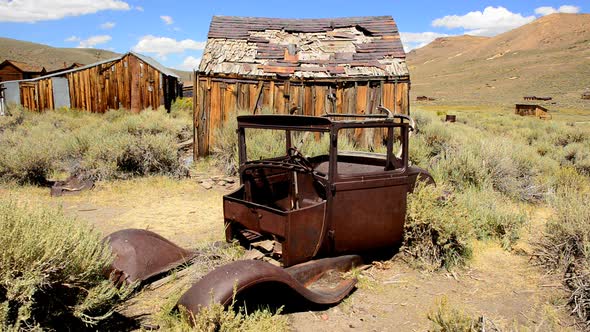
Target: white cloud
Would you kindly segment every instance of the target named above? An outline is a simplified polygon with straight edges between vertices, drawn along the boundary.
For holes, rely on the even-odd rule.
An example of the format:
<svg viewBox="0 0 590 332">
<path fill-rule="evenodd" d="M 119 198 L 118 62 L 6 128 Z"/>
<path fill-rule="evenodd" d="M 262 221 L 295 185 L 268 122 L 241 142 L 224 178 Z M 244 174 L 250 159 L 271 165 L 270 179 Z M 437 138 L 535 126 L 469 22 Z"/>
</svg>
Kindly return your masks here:
<svg viewBox="0 0 590 332">
<path fill-rule="evenodd" d="M 159 17 L 163 20 L 162 21 L 167 25 L 170 25 L 174 23 L 174 21 L 172 17 L 170 16 L 163 15 Z"/>
<path fill-rule="evenodd" d="M 547 6 L 539 7 L 535 9 L 535 13 L 543 16 L 556 13 L 579 13 L 580 11 L 580 7 L 569 5 L 563 5 L 558 8 L 557 9 L 553 7 Z"/>
<path fill-rule="evenodd" d="M 498 34 L 518 27 L 531 22 L 535 19 L 535 16 L 523 16 L 519 13 L 514 13 L 501 6 L 497 7 L 488 6 L 483 11 L 473 11 L 461 16 L 455 15 L 451 15 L 436 19 L 431 23 L 435 27 L 445 27 L 450 29 L 461 28 L 468 30 L 464 33 L 471 35 L 488 36 L 493 36 Z"/>
<path fill-rule="evenodd" d="M 0 22 L 35 22 L 49 20 L 56 20 L 71 16 L 77 16 L 91 14 L 105 10 L 130 10 L 129 4 L 124 1 L 116 0 L 0 0 Z"/>
<path fill-rule="evenodd" d="M 419 33 L 405 32 L 400 32 L 400 36 L 405 50 L 407 52 L 413 49 L 422 47 L 428 44 L 437 38 L 449 36 L 448 34 L 445 34 L 433 32 L 423 32 Z"/>
<path fill-rule="evenodd" d="M 114 28 L 116 25 L 116 23 L 114 22 L 106 22 L 102 24 L 101 23 L 100 28 L 106 30 Z"/>
<path fill-rule="evenodd" d="M 76 42 L 80 41 L 80 38 L 76 36 L 71 36 L 66 39 L 64 40 L 67 42 Z"/>
<path fill-rule="evenodd" d="M 106 43 L 112 39 L 112 37 L 108 35 L 99 35 L 97 36 L 93 36 L 83 40 L 80 40 L 79 45 L 76 47 L 81 48 L 92 48 L 97 45 Z"/>
<path fill-rule="evenodd" d="M 199 42 L 189 39 L 178 41 L 174 39 L 166 37 L 159 37 L 151 35 L 147 35 L 142 37 L 139 41 L 132 49 L 137 52 L 156 53 L 159 57 L 164 58 L 169 54 L 177 53 L 181 53 L 187 50 L 202 50 L 205 46 L 205 42 Z"/>
<path fill-rule="evenodd" d="M 141 6 L 137 6 L 134 8 L 138 11 L 143 12 L 144 10 L 145 9 Z"/>
<path fill-rule="evenodd" d="M 184 59 L 183 63 L 179 66 L 178 65 L 178 69 L 188 71 L 192 71 L 196 69 L 199 65 L 201 60 L 201 58 L 196 58 L 192 56 L 189 56 Z"/>
</svg>

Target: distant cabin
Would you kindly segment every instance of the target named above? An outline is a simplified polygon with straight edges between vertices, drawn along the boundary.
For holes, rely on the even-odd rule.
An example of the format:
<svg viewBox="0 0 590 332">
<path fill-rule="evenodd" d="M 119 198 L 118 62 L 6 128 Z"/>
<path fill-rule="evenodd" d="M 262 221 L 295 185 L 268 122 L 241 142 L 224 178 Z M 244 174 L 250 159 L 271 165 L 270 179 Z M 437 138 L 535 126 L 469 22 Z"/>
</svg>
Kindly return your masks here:
<svg viewBox="0 0 590 332">
<path fill-rule="evenodd" d="M 195 155 L 202 156 L 208 154 L 213 143 L 215 129 L 223 126 L 224 121 L 238 109 L 253 114 L 264 108 L 279 114 L 323 115 L 327 112 L 368 114 L 377 112 L 377 106 L 383 105 L 395 113 L 409 114 L 409 95 L 410 77 L 397 25 L 392 16 L 309 19 L 261 18 L 216 16 L 212 20 L 205 49 L 195 79 Z"/>
<path fill-rule="evenodd" d="M 60 72 L 77 68 L 82 67 L 85 65 L 80 63 L 75 62 L 69 65 L 66 65 L 68 64 L 64 62 L 63 67 L 59 68 L 54 68 L 50 70 L 48 68 L 46 75 L 49 75 Z"/>
<path fill-rule="evenodd" d="M 534 116 L 538 118 L 546 120 L 552 118 L 550 113 L 548 109 L 539 105 L 525 104 L 515 104 L 515 114 L 522 116 Z"/>
<path fill-rule="evenodd" d="M 0 82 L 7 81 L 17 80 L 30 79 L 42 76 L 46 74 L 46 69 L 42 66 L 11 60 L 6 60 L 0 64 Z"/>
<path fill-rule="evenodd" d="M 583 94 L 582 92 L 581 99 L 590 100 L 590 91 L 585 91 Z"/>
<path fill-rule="evenodd" d="M 66 107 L 98 113 L 103 113 L 111 109 L 125 108 L 134 112 L 138 112 L 149 107 L 156 108 L 163 106 L 170 112 L 172 102 L 181 94 L 178 76 L 151 58 L 134 52 L 129 52 L 118 57 L 32 79 L 26 80 L 4 82 L 0 83 L 0 90 L 4 94 L 0 96 L 0 101 L 5 105 L 13 103 L 19 104 L 31 110 L 40 111 Z"/>
</svg>

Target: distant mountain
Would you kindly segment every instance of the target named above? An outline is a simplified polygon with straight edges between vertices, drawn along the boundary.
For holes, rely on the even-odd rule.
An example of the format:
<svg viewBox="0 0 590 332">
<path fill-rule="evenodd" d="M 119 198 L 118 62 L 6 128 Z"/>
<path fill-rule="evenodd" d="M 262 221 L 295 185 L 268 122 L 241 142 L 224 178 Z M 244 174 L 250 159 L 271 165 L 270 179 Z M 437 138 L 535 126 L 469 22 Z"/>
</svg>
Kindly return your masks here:
<svg viewBox="0 0 590 332">
<path fill-rule="evenodd" d="M 83 64 L 89 64 L 103 60 L 105 60 L 119 56 L 120 54 L 108 50 L 84 48 L 57 48 L 46 45 L 0 37 L 0 62 L 9 59 L 23 62 L 31 64 L 37 64 L 43 66 L 49 71 L 57 70 L 64 67 L 64 63 L 70 65 L 75 62 Z M 189 72 L 173 70 L 176 73 L 185 81 L 189 79 Z"/>
<path fill-rule="evenodd" d="M 586 88 L 590 88 L 590 14 L 555 14 L 542 17 L 528 24 L 494 37 L 459 36 L 439 38 L 426 46 L 412 51 L 407 56 L 412 82 L 412 98 L 423 95 L 435 98 L 445 103 L 466 103 L 511 105 L 522 100 L 524 95 L 549 96 L 553 97 L 557 107 L 574 108 L 590 108 L 590 103 L 579 98 Z"/>
</svg>

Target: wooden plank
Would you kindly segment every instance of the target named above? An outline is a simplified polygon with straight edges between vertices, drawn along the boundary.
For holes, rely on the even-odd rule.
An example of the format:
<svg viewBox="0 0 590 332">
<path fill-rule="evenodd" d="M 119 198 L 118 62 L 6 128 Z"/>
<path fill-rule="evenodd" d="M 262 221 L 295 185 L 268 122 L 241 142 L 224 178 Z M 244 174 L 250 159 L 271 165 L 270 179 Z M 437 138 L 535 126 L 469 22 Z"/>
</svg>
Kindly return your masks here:
<svg viewBox="0 0 590 332">
<path fill-rule="evenodd" d="M 342 85 L 338 85 L 336 89 L 336 113 L 343 113 L 343 106 L 344 100 L 343 102 L 344 96 L 344 90 Z"/>
<path fill-rule="evenodd" d="M 383 90 L 383 106 L 393 112 L 394 110 L 395 101 L 395 97 L 393 92 L 394 88 L 394 84 L 392 83 L 384 83 Z"/>
<path fill-rule="evenodd" d="M 306 104 L 305 115 L 307 115 L 311 116 L 314 114 L 315 102 L 315 89 L 313 85 L 310 85 L 306 86 Z"/>
<path fill-rule="evenodd" d="M 264 86 L 264 82 L 262 81 L 261 80 L 258 84 L 257 88 L 255 91 L 254 98 L 251 98 L 250 113 L 255 114 L 259 104 Z"/>
<path fill-rule="evenodd" d="M 326 101 L 326 93 L 327 87 L 319 85 L 315 85 L 317 86 L 314 86 L 314 90 L 315 94 L 314 99 L 313 116 L 320 116 L 324 114 L 325 113 Z"/>
<path fill-rule="evenodd" d="M 271 81 L 269 85 L 268 98 L 268 106 L 270 109 L 272 113 L 276 113 L 275 106 L 275 81 Z"/>
<path fill-rule="evenodd" d="M 129 63 L 128 68 L 129 66 L 129 74 L 131 77 L 130 104 L 131 102 L 131 112 L 138 113 L 141 111 L 141 98 L 140 81 L 139 72 L 140 74 L 138 59 L 134 56 L 129 56 L 128 59 Z"/>
<path fill-rule="evenodd" d="M 208 123 L 208 142 L 209 148 L 214 145 L 214 136 L 215 128 L 219 128 L 218 127 L 220 123 L 221 115 L 220 116 L 222 99 L 221 83 L 213 82 L 211 86 L 210 92 L 211 96 L 210 107 L 208 111 L 209 120 Z"/>
<path fill-rule="evenodd" d="M 356 114 L 366 114 L 367 100 L 367 92 L 368 90 L 367 85 L 362 83 L 360 84 L 355 83 L 356 89 L 356 94 L 355 98 L 356 104 Z M 355 142 L 361 142 L 363 132 L 362 128 L 356 128 L 354 132 L 355 138 Z"/>
</svg>

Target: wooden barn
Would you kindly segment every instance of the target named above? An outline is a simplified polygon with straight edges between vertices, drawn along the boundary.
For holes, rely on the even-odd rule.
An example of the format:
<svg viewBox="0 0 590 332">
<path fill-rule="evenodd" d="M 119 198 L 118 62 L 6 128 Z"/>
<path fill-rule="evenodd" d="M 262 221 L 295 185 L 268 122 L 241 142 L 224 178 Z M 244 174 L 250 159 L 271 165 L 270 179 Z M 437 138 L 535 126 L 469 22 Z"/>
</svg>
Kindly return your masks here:
<svg viewBox="0 0 590 332">
<path fill-rule="evenodd" d="M 409 114 L 409 99 L 410 79 L 404 51 L 396 24 L 391 16 L 314 19 L 288 19 L 214 16 L 212 20 L 206 45 L 199 68 L 195 75 L 194 94 L 195 157 L 208 154 L 214 139 L 214 129 L 223 125 L 224 120 L 237 110 L 255 113 L 265 108 L 279 114 L 321 115 L 327 112 L 350 113 L 376 113 L 376 107 L 382 105 L 397 113 Z"/>
<path fill-rule="evenodd" d="M 4 87 L 4 95 L 2 100 L 5 104 L 18 103 L 31 110 L 40 111 L 62 107 L 68 107 L 98 113 L 102 113 L 112 109 L 126 108 L 134 112 L 138 112 L 149 107 L 156 108 L 162 105 L 169 111 L 172 103 L 181 93 L 179 86 L 179 77 L 174 73 L 151 58 L 132 52 L 115 58 L 33 79 L 0 83 L 0 88 Z"/>
<path fill-rule="evenodd" d="M 522 116 L 534 116 L 538 118 L 546 120 L 552 118 L 550 113 L 549 115 L 549 110 L 544 107 L 539 105 L 525 104 L 515 104 L 515 114 Z"/>
<path fill-rule="evenodd" d="M 12 60 L 6 60 L 0 64 L 0 82 L 7 81 L 29 79 L 39 77 L 46 74 L 46 69 L 42 66 L 35 65 Z"/>
</svg>

